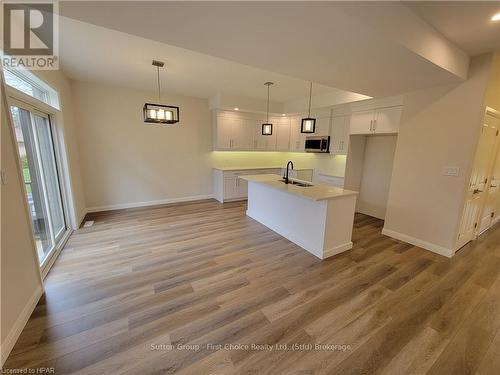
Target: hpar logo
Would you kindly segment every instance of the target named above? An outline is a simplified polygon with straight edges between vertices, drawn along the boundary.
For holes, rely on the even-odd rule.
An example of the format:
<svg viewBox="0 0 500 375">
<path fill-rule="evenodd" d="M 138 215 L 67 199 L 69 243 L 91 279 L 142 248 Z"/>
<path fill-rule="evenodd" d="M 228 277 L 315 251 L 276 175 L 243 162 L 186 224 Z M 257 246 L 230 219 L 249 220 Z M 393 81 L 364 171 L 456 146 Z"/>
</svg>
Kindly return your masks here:
<svg viewBox="0 0 500 375">
<path fill-rule="evenodd" d="M 35 70 L 51 70 L 58 69 L 58 2 L 3 2 L 2 8 L 3 18 L 3 39 L 2 63 L 5 67 L 14 68 L 19 68 Z"/>
</svg>

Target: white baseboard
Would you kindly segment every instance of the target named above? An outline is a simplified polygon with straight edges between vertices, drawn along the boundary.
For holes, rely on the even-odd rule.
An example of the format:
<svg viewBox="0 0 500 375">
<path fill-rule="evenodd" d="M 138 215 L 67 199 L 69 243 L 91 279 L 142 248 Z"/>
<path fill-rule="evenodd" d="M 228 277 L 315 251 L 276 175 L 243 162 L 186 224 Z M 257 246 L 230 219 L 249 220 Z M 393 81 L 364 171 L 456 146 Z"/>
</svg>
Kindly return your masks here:
<svg viewBox="0 0 500 375">
<path fill-rule="evenodd" d="M 387 229 L 383 227 L 382 234 L 383 234 L 401 241 L 406 242 L 430 251 L 443 256 L 451 258 L 455 253 L 453 250 L 425 241 L 419 239 L 408 235 Z"/>
<path fill-rule="evenodd" d="M 175 203 L 195 201 L 208 199 L 212 199 L 215 197 L 211 194 L 207 195 L 203 195 L 191 196 L 176 198 L 170 198 L 152 201 L 136 202 L 119 204 L 99 206 L 89 207 L 85 209 L 85 214 L 95 212 L 108 211 L 113 210 L 133 208 L 161 205 Z"/>
<path fill-rule="evenodd" d="M 352 242 L 348 242 L 348 243 L 343 244 L 330 249 L 325 250 L 323 255 L 323 259 L 339 254 L 352 248 L 353 247 L 353 243 Z"/>
<path fill-rule="evenodd" d="M 36 306 L 39 300 L 43 293 L 43 288 L 39 285 L 32 295 L 19 315 L 17 319 L 6 338 L 1 344 L 1 366 L 2 368 L 6 360 L 13 348 Z"/>
</svg>

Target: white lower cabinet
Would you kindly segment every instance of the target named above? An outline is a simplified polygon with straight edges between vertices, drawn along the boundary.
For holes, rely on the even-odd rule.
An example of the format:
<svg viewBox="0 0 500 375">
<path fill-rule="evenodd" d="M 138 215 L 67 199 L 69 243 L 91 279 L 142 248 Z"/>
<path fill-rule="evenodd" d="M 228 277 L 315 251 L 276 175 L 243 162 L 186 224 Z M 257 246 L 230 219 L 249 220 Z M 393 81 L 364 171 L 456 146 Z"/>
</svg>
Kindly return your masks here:
<svg viewBox="0 0 500 375">
<path fill-rule="evenodd" d="M 228 171 L 214 169 L 213 176 L 214 196 L 218 201 L 223 202 L 241 200 L 247 199 L 247 181 L 239 178 L 240 175 L 271 174 L 280 175 L 281 169 L 279 168 L 265 168 L 267 169 L 249 170 L 240 170 L 236 171 L 232 170 Z"/>
</svg>

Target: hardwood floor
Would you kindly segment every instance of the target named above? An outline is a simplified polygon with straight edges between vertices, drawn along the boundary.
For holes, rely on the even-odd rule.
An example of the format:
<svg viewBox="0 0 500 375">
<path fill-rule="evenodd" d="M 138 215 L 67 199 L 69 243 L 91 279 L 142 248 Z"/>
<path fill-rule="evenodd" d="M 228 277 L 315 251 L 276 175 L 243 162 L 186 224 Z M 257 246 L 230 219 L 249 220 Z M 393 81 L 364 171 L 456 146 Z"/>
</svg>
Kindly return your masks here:
<svg viewBox="0 0 500 375">
<path fill-rule="evenodd" d="M 381 235 L 382 221 L 360 214 L 356 214 L 353 235 L 354 248 L 346 253 L 321 261 L 245 215 L 246 202 L 219 204 L 213 200 L 194 203 L 118 211 L 88 216 L 96 222 L 92 228 L 83 228 L 74 233 L 46 280 L 46 294 L 39 303 L 6 363 L 6 368 L 55 368 L 56 374 L 161 374 L 178 372 L 184 374 L 316 374 L 498 374 L 500 365 L 500 231 L 497 227 L 449 259 Z"/>
</svg>

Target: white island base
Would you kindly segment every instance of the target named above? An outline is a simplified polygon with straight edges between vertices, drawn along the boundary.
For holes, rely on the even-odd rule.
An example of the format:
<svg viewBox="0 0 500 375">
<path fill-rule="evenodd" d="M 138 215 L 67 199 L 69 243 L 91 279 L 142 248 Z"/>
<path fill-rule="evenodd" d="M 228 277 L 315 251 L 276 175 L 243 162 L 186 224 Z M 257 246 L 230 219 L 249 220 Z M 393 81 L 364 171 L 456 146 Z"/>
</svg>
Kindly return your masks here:
<svg viewBox="0 0 500 375">
<path fill-rule="evenodd" d="M 276 175 L 260 175 L 258 176 L 245 176 L 239 177 L 248 180 L 248 204 L 247 215 L 261 223 L 319 258 L 324 259 L 353 248 L 352 234 L 357 192 L 350 191 L 334 187 L 319 185 L 308 187 L 289 185 L 282 183 Z"/>
</svg>

